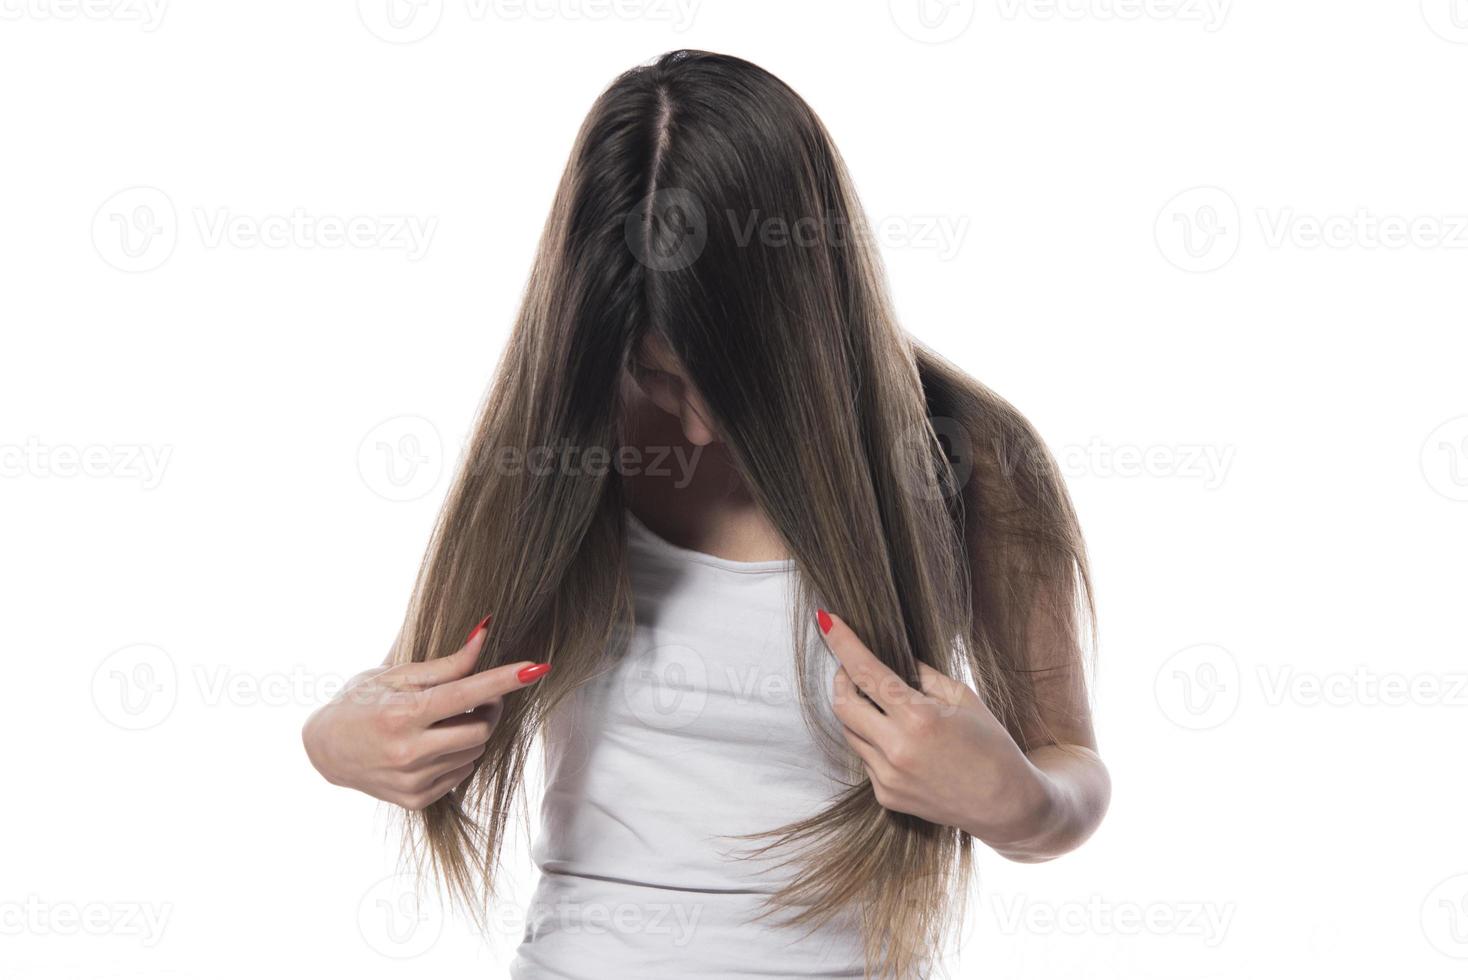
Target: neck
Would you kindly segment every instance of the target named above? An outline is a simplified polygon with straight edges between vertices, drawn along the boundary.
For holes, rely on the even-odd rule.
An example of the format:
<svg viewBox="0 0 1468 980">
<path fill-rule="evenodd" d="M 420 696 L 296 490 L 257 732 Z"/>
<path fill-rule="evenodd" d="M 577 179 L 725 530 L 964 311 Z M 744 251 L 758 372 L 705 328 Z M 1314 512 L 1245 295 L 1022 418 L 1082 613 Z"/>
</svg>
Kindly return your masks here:
<svg viewBox="0 0 1468 980">
<path fill-rule="evenodd" d="M 726 447 L 718 441 L 701 447 L 688 441 L 678 420 L 656 407 L 635 391 L 628 395 L 624 445 L 634 449 L 639 465 L 630 467 L 621 475 L 627 508 L 648 528 L 678 546 L 737 561 L 759 561 L 789 558 L 788 549 L 753 497 Z"/>
</svg>

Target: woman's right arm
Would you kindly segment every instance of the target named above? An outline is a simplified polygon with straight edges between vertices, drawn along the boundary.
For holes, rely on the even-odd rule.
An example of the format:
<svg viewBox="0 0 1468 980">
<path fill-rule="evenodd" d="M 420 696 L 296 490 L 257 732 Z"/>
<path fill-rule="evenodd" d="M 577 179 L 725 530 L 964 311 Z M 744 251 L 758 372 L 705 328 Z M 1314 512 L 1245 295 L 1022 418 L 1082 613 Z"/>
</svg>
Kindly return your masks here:
<svg viewBox="0 0 1468 980">
<path fill-rule="evenodd" d="M 313 713 L 302 728 L 304 747 L 313 766 L 330 782 L 412 810 L 422 809 L 448 793 L 470 775 L 501 715 L 503 695 L 536 682 L 550 667 L 525 661 L 474 673 L 485 630 L 482 623 L 459 650 L 443 658 L 391 666 L 392 654 L 383 665 L 357 674 L 336 698 Z"/>
</svg>

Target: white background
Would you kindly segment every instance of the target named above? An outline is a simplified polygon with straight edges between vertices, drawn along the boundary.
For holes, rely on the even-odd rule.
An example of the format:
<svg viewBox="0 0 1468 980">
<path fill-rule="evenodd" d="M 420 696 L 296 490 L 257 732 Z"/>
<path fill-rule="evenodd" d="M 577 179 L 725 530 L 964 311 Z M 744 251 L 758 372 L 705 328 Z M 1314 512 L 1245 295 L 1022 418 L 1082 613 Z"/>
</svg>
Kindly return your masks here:
<svg viewBox="0 0 1468 980">
<path fill-rule="evenodd" d="M 771 0 L 429 1 L 392 26 L 385 5 L 0 0 L 0 276 L 0 592 L 5 630 L 3 842 L 0 846 L 0 974 L 10 977 L 500 976 L 519 930 L 511 902 L 491 943 L 402 890 L 386 808 L 318 779 L 299 747 L 300 722 L 345 677 L 380 660 L 395 626 L 455 457 L 504 340 L 565 155 L 590 102 L 617 72 L 674 47 L 702 47 L 750 58 L 790 82 L 828 123 L 877 225 L 904 326 L 1018 404 L 1065 465 L 1092 549 L 1102 617 L 1097 720 L 1116 798 L 1101 832 L 1080 851 L 1045 866 L 1013 866 L 986 854 L 959 976 L 1053 978 L 1459 977 L 1468 963 L 1468 851 L 1462 834 L 1468 447 L 1465 320 L 1468 3 L 1112 0 L 800 3 Z M 353 242 L 326 248 L 320 236 L 355 218 Z"/>
</svg>

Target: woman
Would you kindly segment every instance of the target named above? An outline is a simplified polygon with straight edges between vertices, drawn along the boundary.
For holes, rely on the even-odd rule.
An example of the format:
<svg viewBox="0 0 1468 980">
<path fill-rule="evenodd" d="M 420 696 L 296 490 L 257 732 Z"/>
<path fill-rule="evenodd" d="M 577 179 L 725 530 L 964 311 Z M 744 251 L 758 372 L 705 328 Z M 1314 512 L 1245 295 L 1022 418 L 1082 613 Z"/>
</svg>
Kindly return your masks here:
<svg viewBox="0 0 1468 980">
<path fill-rule="evenodd" d="M 1015 861 L 1045 860 L 1078 846 L 1100 823 L 1110 788 L 1092 736 L 1082 652 L 1090 603 L 1084 551 L 1070 502 L 1039 439 L 1021 416 L 985 388 L 917 345 L 896 326 L 850 182 L 823 125 L 797 94 L 764 70 L 733 57 L 681 50 L 620 76 L 590 110 L 563 175 L 516 325 L 388 661 L 310 719 L 303 734 L 310 758 L 327 779 L 408 808 L 412 838 L 455 894 L 482 915 L 528 755 L 541 736 L 546 780 L 533 856 L 542 874 L 513 970 L 515 977 L 909 977 L 925 972 L 962 903 L 974 838 Z"/>
</svg>

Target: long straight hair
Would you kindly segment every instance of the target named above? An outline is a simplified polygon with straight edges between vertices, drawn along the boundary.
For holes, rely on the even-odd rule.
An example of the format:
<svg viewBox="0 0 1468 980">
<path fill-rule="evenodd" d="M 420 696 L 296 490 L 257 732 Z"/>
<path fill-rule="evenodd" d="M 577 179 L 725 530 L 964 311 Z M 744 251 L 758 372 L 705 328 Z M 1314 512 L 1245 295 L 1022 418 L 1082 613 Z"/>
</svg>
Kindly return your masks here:
<svg viewBox="0 0 1468 980">
<path fill-rule="evenodd" d="M 623 435 L 622 379 L 641 340 L 659 336 L 681 360 L 753 497 L 783 538 L 798 567 L 797 609 L 819 603 L 840 613 L 883 662 L 916 688 L 919 661 L 971 683 L 1016 737 L 1038 724 L 1030 641 L 1041 616 L 1076 641 L 1090 602 L 1084 555 L 1074 513 L 1048 454 L 1023 418 L 984 387 L 914 343 L 898 326 L 885 293 L 884 277 L 844 165 L 816 113 L 782 81 L 747 61 L 700 51 L 676 51 L 619 76 L 592 106 L 563 173 L 512 335 L 423 563 L 395 655 L 400 663 L 445 655 L 486 612 L 494 614 L 478 667 L 530 659 L 554 664 L 547 679 L 511 695 L 474 775 L 460 788 L 410 819 L 410 846 L 477 916 L 492 898 L 510 812 L 522 800 L 523 767 L 549 712 L 621 653 L 634 610 L 624 558 L 623 490 L 614 467 L 502 465 L 567 450 L 614 459 Z M 855 763 L 851 785 L 810 818 L 769 830 L 769 847 L 787 849 L 794 871 L 769 906 L 811 929 L 853 910 L 863 930 L 868 975 L 910 977 L 942 943 L 969 877 L 971 842 L 966 833 L 882 808 Z M 810 653 L 800 631 L 795 655 L 803 668 Z"/>
</svg>

